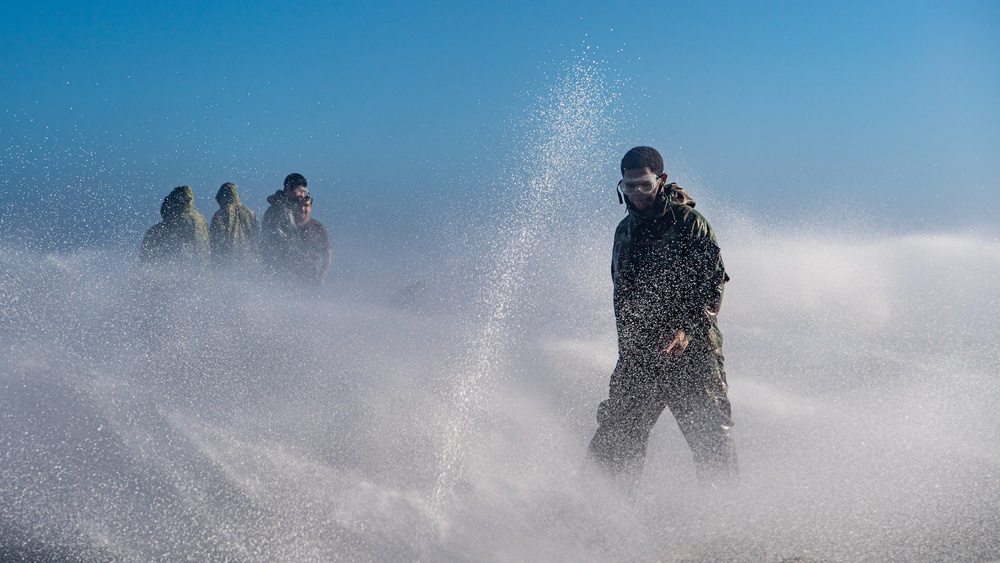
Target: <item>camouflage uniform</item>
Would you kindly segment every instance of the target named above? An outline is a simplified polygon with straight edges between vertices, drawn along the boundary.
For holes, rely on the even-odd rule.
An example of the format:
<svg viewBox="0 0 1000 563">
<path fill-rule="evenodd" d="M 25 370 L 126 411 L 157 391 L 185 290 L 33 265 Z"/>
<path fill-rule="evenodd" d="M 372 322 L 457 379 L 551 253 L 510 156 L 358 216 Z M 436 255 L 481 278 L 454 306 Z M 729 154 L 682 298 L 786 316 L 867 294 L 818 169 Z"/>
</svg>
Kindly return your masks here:
<svg viewBox="0 0 1000 563">
<path fill-rule="evenodd" d="M 189 186 L 181 186 L 176 188 L 164 199 L 160 209 L 162 221 L 148 229 L 142 241 L 140 249 L 140 263 L 156 263 L 174 260 L 188 260 L 203 265 L 209 260 L 210 250 L 208 226 L 202 214 L 195 210 L 193 203 L 193 192 Z"/>
<path fill-rule="evenodd" d="M 260 247 L 262 263 L 270 273 L 276 273 L 283 270 L 289 255 L 295 253 L 298 246 L 299 239 L 294 219 L 294 213 L 296 202 L 287 196 L 282 189 L 267 198 L 269 206 L 262 218 Z"/>
<path fill-rule="evenodd" d="M 611 378 L 609 396 L 598 408 L 599 427 L 589 446 L 590 455 L 613 473 L 638 475 L 642 467 L 650 431 L 665 407 L 670 409 L 692 450 L 699 479 L 736 478 L 738 461 L 728 432 L 732 425 L 721 347 L 723 338 L 715 320 L 728 277 L 710 224 L 694 208 L 694 202 L 675 184 L 669 184 L 647 210 L 640 211 L 629 204 L 629 215 L 620 222 L 615 232 L 611 271 L 614 285 L 614 304 L 618 334 L 619 359 Z M 679 328 L 691 339 L 685 352 L 669 360 L 660 351 Z"/>
<path fill-rule="evenodd" d="M 322 283 L 324 272 L 329 266 L 328 262 L 331 251 L 331 243 L 327 229 L 319 221 L 310 218 L 305 224 L 298 226 L 299 243 L 294 253 L 289 256 L 289 273 L 304 281 L 315 283 Z"/>
<path fill-rule="evenodd" d="M 270 274 L 310 282 L 322 283 L 329 267 L 331 245 L 327 229 L 318 220 L 310 218 L 307 222 L 299 224 L 296 219 L 296 211 L 298 202 L 290 198 L 282 191 L 278 191 L 267 199 L 271 206 L 266 210 L 262 224 L 261 254 L 266 271 Z"/>
<path fill-rule="evenodd" d="M 215 196 L 220 208 L 213 216 L 209 230 L 213 265 L 220 266 L 251 263 L 257 259 L 259 247 L 259 225 L 254 212 L 241 203 L 236 186 L 232 183 L 224 183 Z"/>
</svg>

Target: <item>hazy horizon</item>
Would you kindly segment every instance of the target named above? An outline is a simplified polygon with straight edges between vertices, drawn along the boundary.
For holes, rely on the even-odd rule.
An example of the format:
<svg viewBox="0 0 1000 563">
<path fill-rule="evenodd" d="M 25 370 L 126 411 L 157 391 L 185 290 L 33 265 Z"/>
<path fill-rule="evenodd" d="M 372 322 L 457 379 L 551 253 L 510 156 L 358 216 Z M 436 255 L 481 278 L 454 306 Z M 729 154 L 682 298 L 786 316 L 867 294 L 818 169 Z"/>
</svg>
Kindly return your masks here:
<svg viewBox="0 0 1000 563">
<path fill-rule="evenodd" d="M 806 224 L 815 217 L 864 215 L 891 233 L 995 231 L 1000 222 L 1000 63 L 1000 9 L 988 2 L 955 2 L 717 5 L 700 7 L 667 1 L 640 17 L 627 5 L 611 3 L 482 4 L 463 10 L 445 3 L 340 5 L 144 6 L 112 2 L 88 8 L 61 1 L 9 4 L 0 10 L 0 89 L 4 102 L 0 123 L 0 237 L 42 238 L 42 247 L 71 248 L 78 244 L 127 243 L 158 220 L 159 201 L 176 185 L 191 185 L 202 214 L 214 212 L 214 193 L 223 182 L 234 181 L 252 209 L 261 212 L 285 175 L 296 170 L 310 179 L 317 218 L 346 240 L 339 227 L 388 215 L 429 225 L 468 199 L 481 199 L 482 190 L 517 189 L 502 184 L 547 93 L 575 65 L 585 65 L 604 82 L 609 105 L 601 140 L 608 150 L 587 167 L 601 171 L 606 206 L 613 209 L 618 158 L 631 146 L 648 143 L 663 151 L 671 177 L 705 197 L 777 223 Z"/>
<path fill-rule="evenodd" d="M 1000 432 L 996 370 L 1000 333 L 998 204 L 997 7 L 975 2 L 658 6 L 646 18 L 616 4 L 485 5 L 455 9 L 447 3 L 178 8 L 45 2 L 3 7 L 0 184 L 0 537 L 0 558 L 28 560 L 346 560 L 988 561 L 1000 559 Z M 689 190 L 715 229 L 730 276 L 720 320 L 742 475 L 738 488 L 698 488 L 689 449 L 669 416 L 653 429 L 645 473 L 630 495 L 583 463 L 617 353 L 609 266 L 612 231 L 625 212 L 614 193 L 619 157 L 635 143 L 659 146 L 671 177 Z M 217 186 L 232 180 L 255 212 L 293 170 L 305 174 L 334 246 L 334 268 L 326 288 L 307 289 L 227 272 L 138 267 L 137 243 L 172 186 L 192 185 L 199 210 L 210 218 Z"/>
</svg>

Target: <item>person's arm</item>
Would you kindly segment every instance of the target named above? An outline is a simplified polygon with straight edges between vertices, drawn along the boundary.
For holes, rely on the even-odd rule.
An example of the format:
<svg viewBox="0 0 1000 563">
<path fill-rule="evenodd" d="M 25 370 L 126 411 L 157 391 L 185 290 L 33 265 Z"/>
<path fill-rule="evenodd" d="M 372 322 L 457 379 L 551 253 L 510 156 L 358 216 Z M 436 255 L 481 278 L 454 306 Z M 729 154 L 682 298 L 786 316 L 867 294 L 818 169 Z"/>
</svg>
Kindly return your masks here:
<svg viewBox="0 0 1000 563">
<path fill-rule="evenodd" d="M 331 241 L 328 230 L 322 224 L 318 224 L 321 238 L 323 246 L 321 251 L 322 265 L 320 271 L 318 280 L 320 285 L 325 285 L 332 263 L 332 248 Z"/>
<path fill-rule="evenodd" d="M 697 311 L 700 316 L 707 314 L 711 316 L 717 315 L 721 307 L 725 283 L 729 280 L 717 241 L 713 231 L 706 220 L 699 215 L 692 233 L 692 270 L 695 274 L 695 298 Z"/>
<path fill-rule="evenodd" d="M 248 209 L 248 219 L 250 231 L 248 236 L 250 247 L 253 253 L 257 254 L 259 252 L 261 233 L 260 223 L 259 223 L 256 215 L 253 211 Z"/>
<path fill-rule="evenodd" d="M 149 228 L 141 241 L 139 255 L 139 262 L 144 264 L 152 262 L 158 245 L 157 234 L 157 226 Z"/>
<path fill-rule="evenodd" d="M 332 263 L 332 250 L 328 243 L 323 258 L 323 263 L 321 271 L 319 277 L 319 281 L 320 285 L 325 285 Z"/>
<path fill-rule="evenodd" d="M 700 334 L 699 328 L 709 319 L 717 315 L 721 306 L 724 282 L 729 279 L 726 275 L 719 248 L 711 228 L 705 219 L 698 212 L 690 211 L 683 216 L 685 234 L 687 238 L 686 259 L 688 263 L 685 269 L 691 276 L 681 284 L 686 287 L 681 313 L 679 326 L 670 329 L 660 338 L 660 351 L 668 357 L 676 357 L 683 353 L 691 341 L 691 335 Z"/>
<path fill-rule="evenodd" d="M 204 217 L 199 213 L 195 212 L 192 217 L 192 223 L 194 231 L 193 235 L 195 247 L 201 262 L 205 264 L 209 263 L 211 252 L 211 248 L 209 230 L 208 224 Z"/>
</svg>

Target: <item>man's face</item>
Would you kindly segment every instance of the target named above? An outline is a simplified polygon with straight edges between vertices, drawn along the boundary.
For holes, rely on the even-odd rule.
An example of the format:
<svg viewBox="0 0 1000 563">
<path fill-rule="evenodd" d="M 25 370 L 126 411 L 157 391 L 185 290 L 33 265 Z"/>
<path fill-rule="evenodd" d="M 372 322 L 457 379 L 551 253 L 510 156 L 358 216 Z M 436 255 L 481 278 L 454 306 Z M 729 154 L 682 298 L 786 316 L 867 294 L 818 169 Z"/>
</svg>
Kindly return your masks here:
<svg viewBox="0 0 1000 563">
<path fill-rule="evenodd" d="M 650 207 L 662 188 L 664 174 L 658 177 L 647 167 L 639 169 L 625 169 L 621 185 L 623 192 L 637 210 L 644 210 Z"/>
<path fill-rule="evenodd" d="M 300 225 L 307 223 L 310 219 L 312 204 L 311 200 L 301 200 L 296 203 L 294 210 L 295 216 L 295 224 Z"/>
<path fill-rule="evenodd" d="M 295 200 L 299 200 L 304 197 L 308 193 L 308 189 L 304 186 L 297 186 L 295 187 L 285 186 L 284 191 L 286 196 L 290 199 Z"/>
</svg>

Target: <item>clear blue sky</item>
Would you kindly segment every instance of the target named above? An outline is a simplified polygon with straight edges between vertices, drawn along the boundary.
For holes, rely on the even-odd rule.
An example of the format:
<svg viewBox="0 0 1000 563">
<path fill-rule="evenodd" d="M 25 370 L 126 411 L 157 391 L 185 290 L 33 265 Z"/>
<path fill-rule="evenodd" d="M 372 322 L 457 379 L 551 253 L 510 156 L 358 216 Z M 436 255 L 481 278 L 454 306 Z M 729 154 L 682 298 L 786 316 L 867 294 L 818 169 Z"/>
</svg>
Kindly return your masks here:
<svg viewBox="0 0 1000 563">
<path fill-rule="evenodd" d="M 132 221 L 155 223 L 159 200 L 175 185 L 192 184 L 207 215 L 214 190 L 225 180 L 235 180 L 252 206 L 262 211 L 264 199 L 290 170 L 307 174 L 319 197 L 363 191 L 376 184 L 391 198 L 465 197 L 468 188 L 447 180 L 472 175 L 468 163 L 504 134 L 512 116 L 520 115 L 561 66 L 589 47 L 620 91 L 620 109 L 634 137 L 622 139 L 622 150 L 639 143 L 659 146 L 669 162 L 681 162 L 715 193 L 745 207 L 794 216 L 845 199 L 912 228 L 994 227 L 1000 223 L 1000 2 L 545 2 L 541 3 L 403 2 L 216 3 L 214 2 L 5 2 L 0 10 L 0 143 L 0 212 L 8 229 L 42 191 L 55 208 L 77 205 L 90 219 L 75 217 L 77 231 L 112 232 L 102 227 L 129 199 Z M 351 211 L 330 206 L 317 215 L 330 221 Z"/>
</svg>

